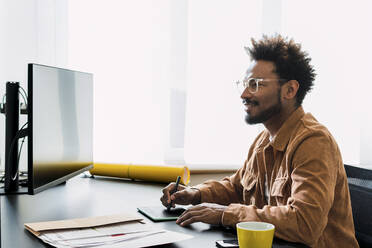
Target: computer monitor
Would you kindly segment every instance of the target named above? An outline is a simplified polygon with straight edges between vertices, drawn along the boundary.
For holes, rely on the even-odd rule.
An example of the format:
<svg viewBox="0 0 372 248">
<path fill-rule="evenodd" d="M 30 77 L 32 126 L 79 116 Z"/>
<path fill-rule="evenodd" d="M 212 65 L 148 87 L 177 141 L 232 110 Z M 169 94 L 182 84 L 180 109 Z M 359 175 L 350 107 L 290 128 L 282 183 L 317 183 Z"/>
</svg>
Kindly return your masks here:
<svg viewBox="0 0 372 248">
<path fill-rule="evenodd" d="M 28 64 L 28 184 L 28 193 L 33 194 L 37 193 L 52 186 L 63 183 L 68 179 L 85 171 L 93 167 L 93 74 L 36 64 Z"/>
</svg>

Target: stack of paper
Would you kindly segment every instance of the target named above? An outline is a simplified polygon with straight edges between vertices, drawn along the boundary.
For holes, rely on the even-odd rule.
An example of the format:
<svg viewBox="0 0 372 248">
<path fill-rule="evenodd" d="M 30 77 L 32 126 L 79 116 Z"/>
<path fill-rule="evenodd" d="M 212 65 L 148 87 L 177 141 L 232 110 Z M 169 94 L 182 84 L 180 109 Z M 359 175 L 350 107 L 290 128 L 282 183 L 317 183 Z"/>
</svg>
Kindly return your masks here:
<svg viewBox="0 0 372 248">
<path fill-rule="evenodd" d="M 162 244 L 174 242 L 192 238 L 192 236 L 180 233 L 172 232 L 157 228 L 153 224 L 143 222 L 141 218 L 137 216 L 123 215 L 114 215 L 112 216 L 105 216 L 81 219 L 33 223 L 26 223 L 25 227 L 43 241 L 55 247 L 60 248 L 81 247 L 79 248 L 92 247 L 142 247 Z"/>
</svg>

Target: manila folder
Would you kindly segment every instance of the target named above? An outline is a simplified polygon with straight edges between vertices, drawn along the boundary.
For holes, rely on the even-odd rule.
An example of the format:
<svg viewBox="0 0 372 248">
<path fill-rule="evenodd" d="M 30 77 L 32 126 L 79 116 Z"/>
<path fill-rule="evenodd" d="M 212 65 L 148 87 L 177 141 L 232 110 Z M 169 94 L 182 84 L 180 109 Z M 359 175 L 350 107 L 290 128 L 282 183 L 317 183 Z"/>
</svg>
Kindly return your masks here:
<svg viewBox="0 0 372 248">
<path fill-rule="evenodd" d="M 132 214 L 118 214 L 114 215 L 101 216 L 85 218 L 70 219 L 54 221 L 27 223 L 24 224 L 25 228 L 38 237 L 42 231 L 57 230 L 65 229 L 86 228 L 106 225 L 134 221 L 142 221 L 143 219 L 141 216 Z"/>
</svg>

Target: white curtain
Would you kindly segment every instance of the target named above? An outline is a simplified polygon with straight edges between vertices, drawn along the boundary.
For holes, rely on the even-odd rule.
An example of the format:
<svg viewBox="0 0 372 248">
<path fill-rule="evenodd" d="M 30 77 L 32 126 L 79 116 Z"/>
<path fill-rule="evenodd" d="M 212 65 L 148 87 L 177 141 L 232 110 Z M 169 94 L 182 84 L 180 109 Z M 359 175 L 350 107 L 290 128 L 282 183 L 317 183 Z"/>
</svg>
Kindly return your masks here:
<svg viewBox="0 0 372 248">
<path fill-rule="evenodd" d="M 189 1 L 189 53 L 187 94 L 185 158 L 187 162 L 194 166 L 213 169 L 232 168 L 237 168 L 242 165 L 247 155 L 249 147 L 261 128 L 260 126 L 247 126 L 244 120 L 245 113 L 240 96 L 233 83 L 241 78 L 249 65 L 250 60 L 244 49 L 249 43 L 251 37 L 259 37 L 261 32 L 261 25 L 262 5 L 261 1 Z"/>
<path fill-rule="evenodd" d="M 67 67 L 67 38 L 68 34 L 67 27 L 67 0 L 18 0 L 14 1 L 0 0 L 0 96 L 1 102 L 5 91 L 5 85 L 6 81 L 16 81 L 20 82 L 20 86 L 27 90 L 27 63 L 33 63 L 45 64 L 52 66 Z M 4 168 L 5 115 L 0 114 L 0 165 L 2 171 Z M 23 146 L 20 161 L 20 170 L 24 171 L 27 170 L 27 141 Z M 20 115 L 20 128 L 27 120 L 27 115 Z"/>
<path fill-rule="evenodd" d="M 99 162 L 163 164 L 164 137 L 165 113 L 167 103 L 166 96 L 168 82 L 165 73 L 167 60 L 169 55 L 167 48 L 169 42 L 168 34 L 169 16 L 168 1 L 156 1 L 149 0 L 129 1 L 110 0 L 106 1 L 69 1 L 69 66 L 94 73 L 94 110 L 94 161 Z"/>
<path fill-rule="evenodd" d="M 356 164 L 372 163 L 370 152 L 372 135 L 369 130 L 372 123 L 368 106 L 372 106 L 368 74 L 371 55 L 370 2 L 366 0 L 352 1 L 308 1 L 282 0 L 272 4 L 272 0 L 232 1 L 223 0 L 183 1 L 176 8 L 171 0 L 109 1 L 69 0 L 69 65 L 95 74 L 95 161 L 105 162 L 163 164 L 171 148 L 170 138 L 178 135 L 175 149 L 177 156 L 192 168 L 236 168 L 242 165 L 250 145 L 263 126 L 247 126 L 244 121 L 244 113 L 239 95 L 233 87 L 232 82 L 240 78 L 249 64 L 249 58 L 242 47 L 249 45 L 251 37 L 261 37 L 262 32 L 276 30 L 300 42 L 313 59 L 313 63 L 318 74 L 313 91 L 305 99 L 304 108 L 329 128 L 339 144 L 345 163 Z M 187 99 L 177 102 L 170 93 L 173 88 L 179 89 L 178 95 Z M 178 122 L 184 115 L 185 121 Z M 177 77 L 179 71 L 182 75 Z"/>
<path fill-rule="evenodd" d="M 372 135 L 371 107 L 372 103 L 370 95 L 372 88 L 368 74 L 371 69 L 372 45 L 372 32 L 370 24 L 372 20 L 370 13 L 372 9 L 372 2 L 367 0 L 349 1 L 305 1 L 283 0 L 282 33 L 290 37 L 294 37 L 296 41 L 302 43 L 304 49 L 308 51 L 313 60 L 317 75 L 313 91 L 305 98 L 304 105 L 305 110 L 312 112 L 317 119 L 328 127 L 338 143 L 345 163 L 351 164 L 372 165 L 371 145 Z"/>
</svg>

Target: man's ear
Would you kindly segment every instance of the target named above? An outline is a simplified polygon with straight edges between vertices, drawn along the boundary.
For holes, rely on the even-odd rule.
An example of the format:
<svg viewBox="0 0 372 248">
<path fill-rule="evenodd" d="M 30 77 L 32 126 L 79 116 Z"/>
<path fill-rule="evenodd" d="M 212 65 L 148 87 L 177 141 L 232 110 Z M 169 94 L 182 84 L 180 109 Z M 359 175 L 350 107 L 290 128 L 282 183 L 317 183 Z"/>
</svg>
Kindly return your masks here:
<svg viewBox="0 0 372 248">
<path fill-rule="evenodd" d="M 299 84 L 297 80 L 291 80 L 287 82 L 282 86 L 282 94 L 284 98 L 285 99 L 289 100 L 295 98 L 298 90 L 299 88 Z"/>
</svg>

